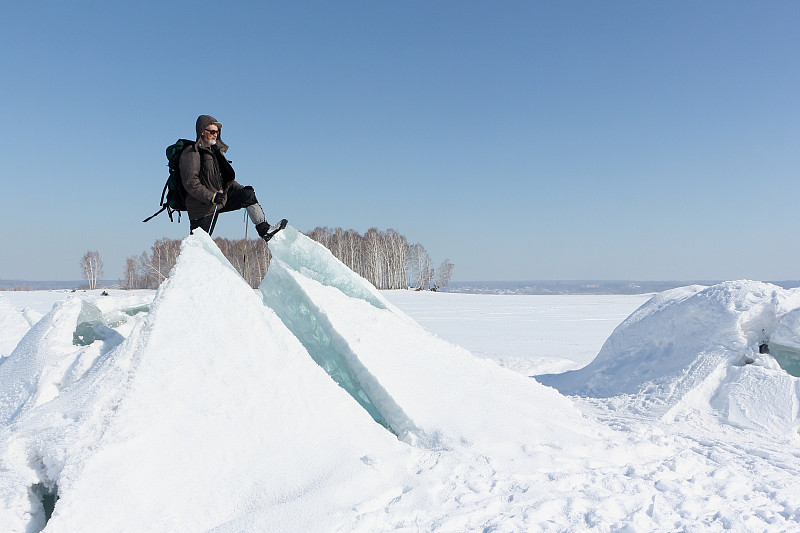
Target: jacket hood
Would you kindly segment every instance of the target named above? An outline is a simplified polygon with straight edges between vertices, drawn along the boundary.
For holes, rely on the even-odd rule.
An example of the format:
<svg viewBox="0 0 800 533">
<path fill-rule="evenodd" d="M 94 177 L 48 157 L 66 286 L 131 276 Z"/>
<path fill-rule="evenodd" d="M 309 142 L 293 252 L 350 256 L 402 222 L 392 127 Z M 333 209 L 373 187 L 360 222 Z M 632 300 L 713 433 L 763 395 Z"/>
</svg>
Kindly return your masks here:
<svg viewBox="0 0 800 533">
<path fill-rule="evenodd" d="M 217 137 L 217 145 L 223 154 L 227 151 L 228 147 L 222 140 L 222 124 L 213 117 L 209 115 L 201 115 L 197 118 L 196 127 L 197 140 L 199 141 L 202 133 L 209 125 L 213 124 L 217 126 L 219 130 L 219 133 Z"/>
</svg>

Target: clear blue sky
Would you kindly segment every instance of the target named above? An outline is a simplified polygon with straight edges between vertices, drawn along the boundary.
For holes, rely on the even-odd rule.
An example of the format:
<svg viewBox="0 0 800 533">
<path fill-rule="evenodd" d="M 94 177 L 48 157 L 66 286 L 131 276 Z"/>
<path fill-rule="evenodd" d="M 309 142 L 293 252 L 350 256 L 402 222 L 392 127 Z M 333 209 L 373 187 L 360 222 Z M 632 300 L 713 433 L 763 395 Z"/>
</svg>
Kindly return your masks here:
<svg viewBox="0 0 800 533">
<path fill-rule="evenodd" d="M 210 114 L 221 120 L 239 182 L 254 186 L 270 222 L 286 216 L 300 231 L 325 226 L 359 230 L 392 228 L 426 246 L 436 265 L 446 257 L 456 265 L 453 280 L 592 279 L 799 279 L 800 110 L 800 2 L 392 1 L 280 2 L 30 2 L 4 6 L 0 23 L 5 47 L 0 68 L 4 156 L 0 160 L 3 197 L 0 279 L 80 279 L 79 258 L 88 250 L 99 250 L 108 279 L 121 277 L 125 258 L 145 252 L 160 237 L 184 238 L 189 222 L 170 223 L 165 214 L 144 225 L 141 220 L 156 211 L 166 173 L 164 148 L 179 137 L 193 136 L 196 115 Z M 241 238 L 245 232 L 242 212 L 224 215 L 214 236 Z"/>
</svg>

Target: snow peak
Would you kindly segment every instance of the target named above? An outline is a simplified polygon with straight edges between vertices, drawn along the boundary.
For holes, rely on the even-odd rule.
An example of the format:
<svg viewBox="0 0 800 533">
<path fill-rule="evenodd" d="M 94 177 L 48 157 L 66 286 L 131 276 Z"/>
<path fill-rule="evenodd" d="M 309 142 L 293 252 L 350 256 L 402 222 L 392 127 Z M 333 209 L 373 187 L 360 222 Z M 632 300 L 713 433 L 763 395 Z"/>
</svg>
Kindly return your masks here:
<svg viewBox="0 0 800 533">
<path fill-rule="evenodd" d="M 176 143 L 166 147 L 166 156 L 168 161 L 169 175 L 162 192 L 160 205 L 161 209 L 142 222 L 147 222 L 165 210 L 166 210 L 172 222 L 174 212 L 178 212 L 178 220 L 180 223 L 180 211 L 186 211 L 185 201 L 186 191 L 183 185 L 180 172 L 179 163 L 181 154 L 185 148 L 195 143 L 193 140 L 180 139 Z"/>
</svg>

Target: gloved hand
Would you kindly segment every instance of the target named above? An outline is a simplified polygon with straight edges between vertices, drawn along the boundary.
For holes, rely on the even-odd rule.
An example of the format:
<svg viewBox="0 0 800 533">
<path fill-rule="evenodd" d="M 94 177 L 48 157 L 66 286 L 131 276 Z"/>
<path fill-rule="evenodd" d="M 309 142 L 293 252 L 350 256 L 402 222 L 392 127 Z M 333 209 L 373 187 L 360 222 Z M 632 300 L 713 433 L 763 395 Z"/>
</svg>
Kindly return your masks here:
<svg viewBox="0 0 800 533">
<path fill-rule="evenodd" d="M 225 204 L 226 200 L 226 193 L 221 191 L 217 191 L 212 198 L 212 204 L 223 205 Z"/>
</svg>

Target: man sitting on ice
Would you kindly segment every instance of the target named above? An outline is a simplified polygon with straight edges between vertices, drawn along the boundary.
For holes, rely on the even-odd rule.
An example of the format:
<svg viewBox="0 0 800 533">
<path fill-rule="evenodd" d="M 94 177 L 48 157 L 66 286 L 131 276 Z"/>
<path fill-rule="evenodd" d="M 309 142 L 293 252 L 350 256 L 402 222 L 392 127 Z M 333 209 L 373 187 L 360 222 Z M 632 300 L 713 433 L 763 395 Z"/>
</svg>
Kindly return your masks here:
<svg viewBox="0 0 800 533">
<path fill-rule="evenodd" d="M 222 124 L 210 115 L 200 115 L 196 122 L 197 142 L 185 148 L 180 157 L 180 168 L 182 181 L 187 193 L 185 201 L 190 221 L 190 232 L 199 227 L 211 235 L 216 217 L 221 213 L 245 208 L 258 234 L 267 241 L 276 233 L 286 226 L 288 220 L 284 219 L 274 227 L 266 222 L 264 212 L 257 200 L 253 187 L 240 185 L 235 179 L 235 172 L 224 155 L 228 147 L 221 139 Z"/>
</svg>

